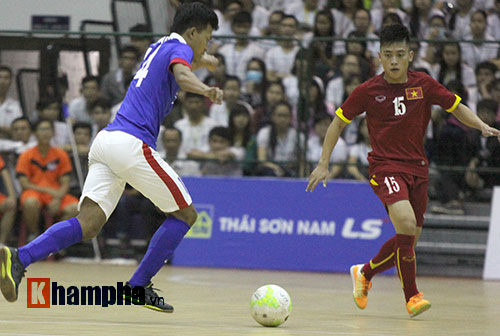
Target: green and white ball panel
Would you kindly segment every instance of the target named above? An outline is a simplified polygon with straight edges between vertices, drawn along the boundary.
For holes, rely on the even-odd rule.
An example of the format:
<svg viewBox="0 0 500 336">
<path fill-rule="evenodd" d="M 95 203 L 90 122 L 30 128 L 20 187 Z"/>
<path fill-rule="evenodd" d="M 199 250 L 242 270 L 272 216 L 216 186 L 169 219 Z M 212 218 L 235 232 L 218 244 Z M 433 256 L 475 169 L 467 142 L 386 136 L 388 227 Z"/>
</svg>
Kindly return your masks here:
<svg viewBox="0 0 500 336">
<path fill-rule="evenodd" d="M 280 286 L 269 284 L 259 288 L 252 294 L 250 307 L 252 316 L 260 325 L 271 327 L 275 327 L 284 323 L 289 317 L 292 307 L 291 299 L 288 293 Z"/>
</svg>

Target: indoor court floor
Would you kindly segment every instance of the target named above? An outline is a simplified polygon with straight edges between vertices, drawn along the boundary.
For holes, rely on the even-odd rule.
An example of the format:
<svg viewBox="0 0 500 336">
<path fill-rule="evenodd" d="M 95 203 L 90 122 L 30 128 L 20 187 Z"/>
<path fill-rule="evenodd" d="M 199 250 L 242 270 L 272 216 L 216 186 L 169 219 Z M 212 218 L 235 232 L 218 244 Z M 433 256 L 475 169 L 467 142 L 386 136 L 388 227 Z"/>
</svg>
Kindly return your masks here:
<svg viewBox="0 0 500 336">
<path fill-rule="evenodd" d="M 374 279 L 368 306 L 364 311 L 358 310 L 353 303 L 351 281 L 348 274 L 337 274 L 194 268 L 165 266 L 153 280 L 155 287 L 164 290 L 158 293 L 176 308 L 173 314 L 158 313 L 138 306 L 54 306 L 44 309 L 27 308 L 26 279 L 23 279 L 17 303 L 9 303 L 0 296 L 0 335 L 175 335 L 218 336 L 253 335 L 302 336 L 355 335 L 359 336 L 420 335 L 430 336 L 447 335 L 496 335 L 500 335 L 500 282 L 488 282 L 477 279 L 418 278 L 419 290 L 423 291 L 433 305 L 430 310 L 413 319 L 409 318 L 405 308 L 403 296 L 398 276 L 379 276 Z M 30 266 L 25 276 L 32 278 L 49 278 L 62 286 L 116 285 L 116 281 L 127 281 L 136 267 L 95 264 L 84 265 L 61 262 L 42 262 Z M 280 285 L 288 291 L 292 299 L 293 307 L 289 321 L 277 328 L 268 328 L 258 325 L 249 314 L 250 296 L 257 287 L 270 283 Z"/>
</svg>

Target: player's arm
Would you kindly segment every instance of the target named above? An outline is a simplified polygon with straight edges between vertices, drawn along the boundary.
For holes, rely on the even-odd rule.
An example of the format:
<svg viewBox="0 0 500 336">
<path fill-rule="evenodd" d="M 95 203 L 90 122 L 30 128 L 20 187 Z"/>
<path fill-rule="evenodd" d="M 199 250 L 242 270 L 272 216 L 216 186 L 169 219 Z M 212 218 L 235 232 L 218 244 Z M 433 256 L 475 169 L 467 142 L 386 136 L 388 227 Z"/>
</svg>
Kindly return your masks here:
<svg viewBox="0 0 500 336">
<path fill-rule="evenodd" d="M 194 93 L 202 95 L 209 98 L 213 102 L 218 104 L 222 104 L 223 92 L 221 89 L 214 87 L 210 87 L 205 84 L 199 80 L 189 67 L 181 63 L 174 63 L 172 66 L 172 70 L 175 77 L 176 81 L 181 89 L 185 91 Z"/>
<path fill-rule="evenodd" d="M 474 128 L 481 131 L 482 135 L 486 137 L 494 136 L 498 137 L 499 142 L 500 140 L 500 131 L 488 125 L 481 120 L 475 113 L 462 103 L 457 104 L 459 105 L 450 113 L 453 113 L 457 119 L 465 125 L 469 127 Z"/>
<path fill-rule="evenodd" d="M 56 189 L 54 194 L 53 195 L 54 198 L 58 199 L 62 199 L 69 191 L 70 180 L 70 176 L 69 174 L 65 174 L 59 178 L 60 187 L 57 189 Z"/>
<path fill-rule="evenodd" d="M 337 115 L 335 117 L 329 126 L 326 134 L 322 149 L 322 153 L 318 165 L 311 174 L 309 178 L 309 182 L 306 191 L 313 191 L 322 180 L 325 187 L 328 178 L 329 172 L 329 160 L 336 144 L 339 138 L 347 123 L 341 119 Z"/>
<path fill-rule="evenodd" d="M 191 64 L 192 68 L 192 70 L 196 70 L 203 67 L 207 68 L 209 71 L 213 72 L 219 63 L 217 58 L 214 56 L 207 53 L 205 53 L 198 62 L 194 62 Z"/>
<path fill-rule="evenodd" d="M 8 197 L 11 198 L 16 198 L 16 194 L 13 182 L 10 174 L 7 168 L 5 168 L 1 170 L 2 179 L 6 189 Z"/>
<path fill-rule="evenodd" d="M 34 190 L 39 192 L 52 194 L 53 193 L 53 189 L 37 185 L 31 182 L 30 181 L 26 175 L 19 175 L 19 181 L 24 191 L 29 189 Z"/>
</svg>

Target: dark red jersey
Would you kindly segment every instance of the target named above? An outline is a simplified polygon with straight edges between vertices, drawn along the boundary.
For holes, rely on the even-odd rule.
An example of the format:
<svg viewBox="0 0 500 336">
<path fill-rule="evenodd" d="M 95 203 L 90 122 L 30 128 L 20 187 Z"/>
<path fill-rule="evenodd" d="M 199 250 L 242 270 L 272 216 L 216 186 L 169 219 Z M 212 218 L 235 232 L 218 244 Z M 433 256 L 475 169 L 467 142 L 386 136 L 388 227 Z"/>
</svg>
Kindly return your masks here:
<svg viewBox="0 0 500 336">
<path fill-rule="evenodd" d="M 449 112 L 453 111 L 459 103 L 462 98 L 453 94 L 427 74 L 414 71 L 408 71 L 408 81 L 403 84 L 390 84 L 383 78 L 383 74 L 374 77 L 357 87 L 349 96 L 336 113 L 344 122 L 350 122 L 358 115 L 366 111 L 366 115 L 372 150 L 368 155 L 370 166 L 370 173 L 375 175 L 378 171 L 393 172 L 403 172 L 419 176 L 428 176 L 428 162 L 424 149 L 424 137 L 431 115 L 431 105 L 439 105 Z"/>
</svg>

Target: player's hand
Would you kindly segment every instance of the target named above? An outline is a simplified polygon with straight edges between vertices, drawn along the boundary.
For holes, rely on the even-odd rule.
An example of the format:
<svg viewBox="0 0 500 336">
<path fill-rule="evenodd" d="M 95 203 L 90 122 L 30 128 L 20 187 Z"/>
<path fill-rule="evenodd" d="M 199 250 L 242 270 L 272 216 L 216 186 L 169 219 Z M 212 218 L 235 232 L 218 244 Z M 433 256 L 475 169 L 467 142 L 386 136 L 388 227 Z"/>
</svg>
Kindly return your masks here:
<svg viewBox="0 0 500 336">
<path fill-rule="evenodd" d="M 205 92 L 205 96 L 209 98 L 213 103 L 218 104 L 222 104 L 223 94 L 223 90 L 219 88 L 215 87 L 211 87 Z"/>
<path fill-rule="evenodd" d="M 214 56 L 206 53 L 202 55 L 201 61 L 202 65 L 212 72 L 215 71 L 216 68 L 219 62 L 217 58 Z"/>
<path fill-rule="evenodd" d="M 495 136 L 499 139 L 497 140 L 500 141 L 500 131 L 496 129 L 485 124 L 481 130 L 481 132 L 484 137 L 488 137 Z"/>
<path fill-rule="evenodd" d="M 329 173 L 328 166 L 318 165 L 313 171 L 310 176 L 309 178 L 309 182 L 306 188 L 306 192 L 308 191 L 313 192 L 317 185 L 322 181 L 323 181 L 323 186 L 326 187 L 326 185 L 328 178 Z"/>
</svg>

